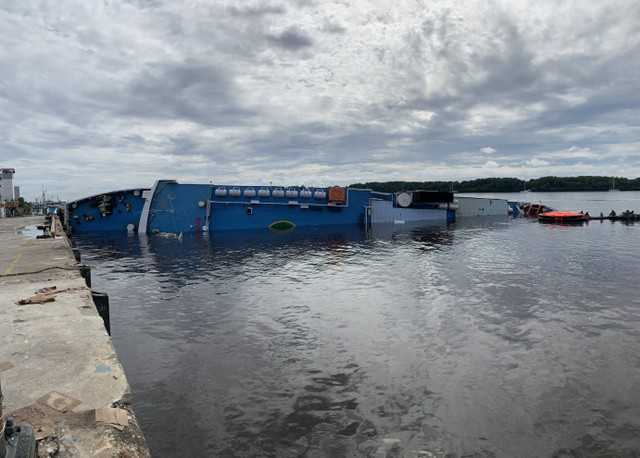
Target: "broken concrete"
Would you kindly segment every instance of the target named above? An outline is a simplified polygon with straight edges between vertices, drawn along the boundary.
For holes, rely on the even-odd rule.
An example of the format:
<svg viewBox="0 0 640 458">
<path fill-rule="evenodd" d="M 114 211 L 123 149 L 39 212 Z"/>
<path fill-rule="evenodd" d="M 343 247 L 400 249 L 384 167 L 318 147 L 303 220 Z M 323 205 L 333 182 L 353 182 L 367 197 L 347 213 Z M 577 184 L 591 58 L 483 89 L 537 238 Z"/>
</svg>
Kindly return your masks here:
<svg viewBox="0 0 640 458">
<path fill-rule="evenodd" d="M 17 420 L 32 424 L 41 443 L 38 456 L 81 457 L 148 457 L 149 452 L 131 407 L 129 385 L 108 334 L 92 300 L 92 293 L 79 273 L 77 263 L 68 240 L 54 220 L 51 232 L 52 238 L 35 238 L 41 233 L 35 227 L 42 222 L 42 217 L 0 218 L 0 363 L 3 369 L 0 373 L 6 415 L 14 414 Z M 96 422 L 96 410 L 114 407 L 127 409 L 127 425 L 121 430 L 108 423 Z M 121 413 L 117 425 L 123 427 Z"/>
</svg>

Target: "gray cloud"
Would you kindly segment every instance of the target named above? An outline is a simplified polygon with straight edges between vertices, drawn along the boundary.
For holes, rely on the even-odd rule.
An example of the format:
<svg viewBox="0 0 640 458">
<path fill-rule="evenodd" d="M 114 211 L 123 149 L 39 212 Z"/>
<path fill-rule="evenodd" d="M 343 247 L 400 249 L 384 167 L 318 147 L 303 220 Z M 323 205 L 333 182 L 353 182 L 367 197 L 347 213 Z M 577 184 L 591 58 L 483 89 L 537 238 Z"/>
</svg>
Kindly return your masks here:
<svg viewBox="0 0 640 458">
<path fill-rule="evenodd" d="M 291 27 L 278 34 L 266 34 L 265 37 L 268 41 L 282 48 L 295 51 L 301 49 L 313 46 L 313 40 L 308 36 L 293 27 Z"/>
<path fill-rule="evenodd" d="M 17 168 L 16 180 L 27 197 L 38 195 L 43 184 L 68 199 L 120 187 L 149 186 L 155 178 L 171 176 L 184 181 L 206 180 L 257 184 L 277 180 L 319 185 L 388 179 L 466 179 L 507 174 L 524 176 L 598 174 L 640 176 L 640 128 L 636 126 L 640 111 L 637 76 L 640 72 L 640 5 L 630 0 L 614 0 L 604 5 L 570 0 L 560 8 L 555 2 L 509 1 L 454 3 L 438 0 L 425 4 L 349 3 L 252 1 L 242 5 L 232 1 L 192 3 L 152 0 L 115 0 L 93 4 L 74 0 L 61 3 L 34 0 L 8 3 L 0 8 L 0 146 L 2 166 Z"/>
<path fill-rule="evenodd" d="M 229 13 L 234 16 L 245 17 L 258 17 L 271 14 L 280 15 L 284 14 L 287 10 L 283 7 L 278 5 L 272 5 L 265 4 L 261 5 L 243 5 L 242 7 L 232 6 L 228 7 Z"/>
<path fill-rule="evenodd" d="M 250 112 L 241 108 L 234 96 L 237 91 L 224 72 L 214 66 L 194 61 L 149 65 L 131 80 L 126 88 L 124 105 L 114 107 L 114 114 L 151 118 L 160 118 L 178 120 L 187 120 L 206 125 L 220 125 L 238 122 L 238 118 L 250 116 Z"/>
</svg>

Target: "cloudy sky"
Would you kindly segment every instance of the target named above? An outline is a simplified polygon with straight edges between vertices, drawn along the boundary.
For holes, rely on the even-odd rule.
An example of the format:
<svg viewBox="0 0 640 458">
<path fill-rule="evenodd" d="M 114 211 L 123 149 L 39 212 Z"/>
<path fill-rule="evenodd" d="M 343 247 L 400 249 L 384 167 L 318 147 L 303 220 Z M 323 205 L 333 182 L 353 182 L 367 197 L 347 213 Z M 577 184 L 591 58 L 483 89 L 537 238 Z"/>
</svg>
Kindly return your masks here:
<svg viewBox="0 0 640 458">
<path fill-rule="evenodd" d="M 224 184 L 328 185 L 391 180 L 461 180 L 488 177 L 521 177 L 593 175 L 640 177 L 640 3 L 635 0 L 532 0 L 350 0 L 340 1 L 296 0 L 202 1 L 153 0 L 0 0 L 0 167 L 16 168 L 14 182 L 29 201 L 43 192 L 68 200 L 109 190 L 152 185 L 157 178 Z"/>
</svg>

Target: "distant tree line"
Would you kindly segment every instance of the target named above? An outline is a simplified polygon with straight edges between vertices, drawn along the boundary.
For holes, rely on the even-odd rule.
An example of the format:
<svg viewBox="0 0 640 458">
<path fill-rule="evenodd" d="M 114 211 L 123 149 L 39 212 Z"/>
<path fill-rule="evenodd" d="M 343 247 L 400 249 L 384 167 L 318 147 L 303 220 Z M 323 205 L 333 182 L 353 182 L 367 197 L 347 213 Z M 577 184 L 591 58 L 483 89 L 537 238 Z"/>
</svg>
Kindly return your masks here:
<svg viewBox="0 0 640 458">
<path fill-rule="evenodd" d="M 640 178 L 630 179 L 622 177 L 585 176 L 573 177 L 562 177 L 548 176 L 535 179 L 525 180 L 514 178 L 488 178 L 465 181 L 396 181 L 356 183 L 349 186 L 354 188 L 369 189 L 382 192 L 398 192 L 412 190 L 454 191 L 461 193 L 506 192 L 519 192 L 525 190 L 529 190 L 533 192 L 566 192 L 589 191 L 609 191 L 615 183 L 615 188 L 621 191 L 640 191 Z"/>
</svg>

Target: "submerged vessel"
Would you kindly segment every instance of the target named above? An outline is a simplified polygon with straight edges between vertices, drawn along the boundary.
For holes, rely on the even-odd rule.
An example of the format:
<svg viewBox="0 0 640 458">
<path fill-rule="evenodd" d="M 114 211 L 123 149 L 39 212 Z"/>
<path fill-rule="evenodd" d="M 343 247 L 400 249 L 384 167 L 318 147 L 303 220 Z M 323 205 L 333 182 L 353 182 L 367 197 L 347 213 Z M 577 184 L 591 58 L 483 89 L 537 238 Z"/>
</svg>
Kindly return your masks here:
<svg viewBox="0 0 640 458">
<path fill-rule="evenodd" d="M 519 208 L 524 216 L 530 216 L 535 217 L 542 213 L 546 212 L 557 211 L 553 207 L 540 203 L 520 203 Z"/>
<path fill-rule="evenodd" d="M 388 193 L 350 187 L 258 186 L 246 186 L 203 184 L 182 184 L 174 180 L 159 180 L 149 189 L 140 188 L 104 193 L 69 202 L 66 207 L 66 229 L 72 233 L 83 233 L 126 230 L 152 234 L 221 231 L 267 228 L 284 230 L 296 227 L 350 224 L 370 225 L 382 223 L 427 222 L 445 223 L 454 221 L 457 204 L 451 192 L 419 191 Z"/>
<path fill-rule="evenodd" d="M 89 196 L 66 204 L 65 209 L 65 225 L 67 230 L 78 233 L 98 231 L 112 231 L 132 229 L 138 226 L 144 203 L 143 195 L 149 189 L 137 188 L 111 192 Z"/>
</svg>

